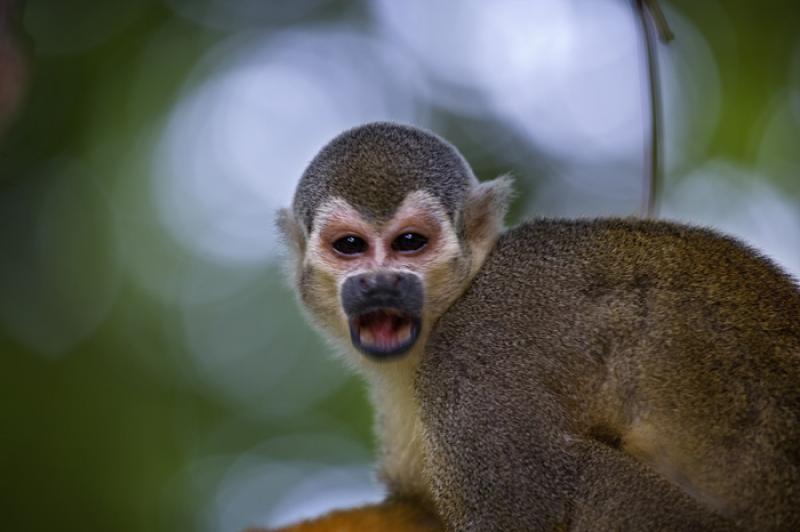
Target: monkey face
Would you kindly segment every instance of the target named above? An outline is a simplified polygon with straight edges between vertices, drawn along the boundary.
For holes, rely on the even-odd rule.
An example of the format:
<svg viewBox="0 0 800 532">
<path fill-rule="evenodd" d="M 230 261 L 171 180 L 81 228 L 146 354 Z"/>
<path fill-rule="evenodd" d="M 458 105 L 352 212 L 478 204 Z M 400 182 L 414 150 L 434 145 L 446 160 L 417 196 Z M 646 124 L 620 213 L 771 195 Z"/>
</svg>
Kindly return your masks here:
<svg viewBox="0 0 800 532">
<path fill-rule="evenodd" d="M 511 179 L 506 176 L 480 183 L 456 148 L 432 134 L 411 127 L 387 123 L 371 123 L 348 131 L 335 138 L 318 153 L 301 177 L 291 209 L 281 209 L 277 219 L 291 252 L 290 268 L 301 300 L 315 322 L 336 340 L 360 353 L 354 360 L 366 366 L 373 360 L 416 360 L 434 324 L 467 287 L 502 231 L 504 217 L 512 190 Z"/>
<path fill-rule="evenodd" d="M 389 220 L 376 222 L 363 215 L 358 209 L 340 198 L 331 198 L 319 209 L 299 273 L 300 297 L 318 322 L 336 336 L 372 360 L 400 359 L 419 344 L 433 322 L 457 296 L 469 272 L 468 261 L 454 229 L 439 201 L 425 191 L 415 191 L 408 195 Z"/>
</svg>

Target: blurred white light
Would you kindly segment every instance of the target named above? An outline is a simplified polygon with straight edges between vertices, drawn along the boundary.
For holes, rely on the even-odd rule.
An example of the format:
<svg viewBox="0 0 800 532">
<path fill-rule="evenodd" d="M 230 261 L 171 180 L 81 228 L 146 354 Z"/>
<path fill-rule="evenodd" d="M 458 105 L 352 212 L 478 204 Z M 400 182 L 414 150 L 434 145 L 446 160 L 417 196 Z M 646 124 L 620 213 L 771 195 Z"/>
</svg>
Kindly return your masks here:
<svg viewBox="0 0 800 532">
<path fill-rule="evenodd" d="M 709 162 L 682 179 L 680 183 L 669 191 L 664 204 L 664 217 L 679 220 L 698 225 L 708 226 L 738 237 L 774 260 L 800 280 L 800 212 L 761 177 L 725 161 L 716 160 Z"/>
<path fill-rule="evenodd" d="M 712 50 L 702 33 L 686 18 L 666 4 L 661 4 L 676 38 L 668 44 L 660 46 L 659 53 L 663 107 L 664 156 L 667 173 L 693 165 L 701 165 L 717 126 L 721 109 L 722 93 L 719 69 Z M 726 22 L 724 9 L 714 11 L 719 18 L 721 27 Z"/>
<path fill-rule="evenodd" d="M 438 85 L 429 94 L 440 105 L 450 107 L 461 113 L 487 113 L 498 116 L 550 154 L 577 166 L 593 164 L 641 164 L 649 124 L 648 97 L 639 24 L 631 3 L 614 0 L 532 0 L 464 1 L 456 11 L 447 2 L 373 0 L 374 14 L 390 38 L 410 48 Z M 661 80 L 664 97 L 664 113 L 667 159 L 675 164 L 703 151 L 716 123 L 719 109 L 719 83 L 715 61 L 702 35 L 686 19 L 670 9 L 666 12 L 677 37 L 670 45 L 659 45 Z M 568 172 L 577 188 L 606 186 L 590 172 Z M 619 175 L 612 188 L 625 187 L 623 180 L 639 181 L 637 168 L 631 176 Z"/>
<path fill-rule="evenodd" d="M 621 2 L 605 0 L 578 4 L 564 16 L 555 19 L 507 16 L 508 20 L 517 20 L 516 26 L 522 34 L 518 40 L 524 42 L 524 34 L 553 33 L 553 38 L 544 40 L 545 44 L 555 42 L 559 47 L 545 46 L 528 49 L 528 70 L 517 69 L 519 75 L 489 87 L 491 102 L 502 116 L 550 152 L 570 160 L 612 159 L 639 154 L 642 135 L 642 99 L 636 31 L 631 14 Z M 537 55 L 552 56 L 552 61 L 531 61 Z M 502 56 L 502 47 L 495 52 Z M 530 23 L 538 24 L 532 30 Z"/>
<path fill-rule="evenodd" d="M 286 525 L 322 515 L 333 510 L 351 508 L 381 501 L 385 496 L 385 488 L 376 482 L 372 466 L 363 465 L 355 467 L 339 467 L 324 469 L 312 475 L 307 476 L 303 481 L 287 489 L 284 496 L 277 503 L 270 514 L 267 524 L 274 527 Z"/>
<path fill-rule="evenodd" d="M 634 163 L 605 165 L 588 163 L 564 162 L 557 175 L 537 182 L 536 195 L 528 198 L 528 204 L 524 206 L 524 211 L 527 215 L 561 217 L 612 216 L 627 216 L 635 214 L 639 207 L 643 184 L 641 167 Z"/>
<path fill-rule="evenodd" d="M 543 0 L 523 2 L 505 0 L 488 3 L 471 0 L 459 3 L 458 10 L 445 2 L 373 0 L 375 16 L 387 34 L 410 49 L 433 77 L 453 85 L 485 89 L 516 80 L 522 75 L 536 73 L 538 68 L 562 61 L 572 36 L 569 26 L 569 5 L 562 0 Z M 431 94 L 444 105 L 453 105 L 452 94 Z"/>
<path fill-rule="evenodd" d="M 188 474 L 197 491 L 206 491 L 209 477 L 218 477 L 205 517 L 205 529 L 216 532 L 239 532 L 249 526 L 275 527 L 320 515 L 332 510 L 379 502 L 385 495 L 385 489 L 376 481 L 369 454 L 363 447 L 348 439 L 336 435 L 319 433 L 306 433 L 267 442 L 225 466 L 218 461 L 198 463 Z M 294 450 L 285 448 L 287 443 L 294 444 Z M 303 461 L 295 459 L 304 454 L 307 458 Z"/>
<path fill-rule="evenodd" d="M 179 241 L 194 251 L 219 261 L 234 263 L 261 263 L 274 257 L 277 243 L 273 222 L 276 209 L 290 204 L 292 191 L 306 164 L 324 143 L 343 130 L 371 120 L 391 120 L 420 123 L 423 119 L 413 98 L 419 78 L 411 65 L 392 49 L 353 31 L 336 28 L 284 33 L 266 40 L 236 39 L 225 44 L 208 56 L 203 70 L 211 73 L 198 85 L 191 88 L 176 107 L 165 129 L 163 142 L 156 160 L 154 191 L 165 224 Z"/>
<path fill-rule="evenodd" d="M 439 2 L 375 0 L 377 17 L 399 40 L 409 46 L 428 67 L 431 75 L 445 82 L 474 89 L 480 98 L 476 105 L 485 105 L 549 150 L 561 156 L 573 158 L 619 157 L 641 147 L 641 108 L 640 65 L 636 30 L 632 13 L 625 3 L 609 0 L 578 2 L 562 0 L 463 2 L 455 12 L 449 4 Z M 445 104 L 452 100 L 446 92 Z"/>
<path fill-rule="evenodd" d="M 315 517 L 336 509 L 344 509 L 381 501 L 385 496 L 385 489 L 375 481 L 372 467 L 366 464 L 334 467 L 308 462 L 277 462 L 273 463 L 250 464 L 247 470 L 240 467 L 228 474 L 223 483 L 219 486 L 209 529 L 218 532 L 240 532 L 249 526 L 276 527 Z"/>
<path fill-rule="evenodd" d="M 663 134 L 664 162 L 667 175 L 700 163 L 716 127 L 720 110 L 720 84 L 717 67 L 708 44 L 694 26 L 676 12 L 667 9 L 668 20 L 677 37 L 668 45 L 659 45 L 659 55 L 664 112 Z M 617 160 L 603 161 L 597 151 L 589 158 L 565 154 L 557 177 L 537 182 L 537 193 L 528 211 L 540 215 L 573 216 L 632 215 L 639 209 L 644 184 L 643 149 L 648 133 L 642 132 L 642 126 L 648 124 L 649 118 L 639 118 L 641 123 L 630 122 L 628 133 L 634 132 L 639 140 L 622 132 L 620 137 L 627 145 Z M 631 102 L 642 102 L 642 94 L 635 98 L 630 94 Z M 632 57 L 629 69 L 640 68 Z M 601 107 L 605 105 L 598 99 L 595 104 Z M 639 91 L 646 91 L 646 86 L 642 85 Z"/>
</svg>

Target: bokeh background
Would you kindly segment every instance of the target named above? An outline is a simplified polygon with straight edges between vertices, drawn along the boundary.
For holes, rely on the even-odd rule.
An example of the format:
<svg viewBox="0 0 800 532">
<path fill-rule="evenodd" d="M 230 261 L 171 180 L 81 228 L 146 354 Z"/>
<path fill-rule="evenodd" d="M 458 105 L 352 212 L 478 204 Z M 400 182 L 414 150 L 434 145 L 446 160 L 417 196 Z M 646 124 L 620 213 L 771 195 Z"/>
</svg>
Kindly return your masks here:
<svg viewBox="0 0 800 532">
<path fill-rule="evenodd" d="M 333 507 L 380 499 L 381 491 L 371 477 L 371 415 L 362 386 L 306 324 L 281 274 L 282 249 L 273 228 L 274 209 L 287 205 L 302 169 L 320 146 L 339 131 L 366 121 L 388 119 L 429 127 L 459 145 L 482 179 L 512 171 L 520 189 L 511 222 L 533 215 L 564 216 L 632 215 L 639 211 L 647 121 L 641 39 L 632 3 L 625 0 L 434 1 L 422 0 L 69 0 L 0 1 L 0 528 L 17 531 L 237 531 L 250 524 L 276 525 Z M 661 3 L 677 39 L 659 49 L 664 101 L 666 169 L 662 216 L 716 227 L 745 239 L 798 276 L 800 267 L 800 8 L 797 0 L 673 0 Z"/>
</svg>

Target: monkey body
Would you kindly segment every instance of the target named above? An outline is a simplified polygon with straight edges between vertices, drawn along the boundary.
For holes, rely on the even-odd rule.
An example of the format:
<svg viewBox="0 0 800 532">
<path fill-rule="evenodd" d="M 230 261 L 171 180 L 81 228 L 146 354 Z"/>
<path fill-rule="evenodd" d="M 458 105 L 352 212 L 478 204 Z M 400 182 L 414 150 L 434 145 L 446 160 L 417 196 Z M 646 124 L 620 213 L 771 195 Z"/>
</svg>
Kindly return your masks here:
<svg viewBox="0 0 800 532">
<path fill-rule="evenodd" d="M 666 222 L 627 220 L 531 221 L 506 231 L 501 228 L 512 185 L 507 177 L 479 184 L 458 151 L 438 136 L 406 126 L 376 122 L 343 133 L 317 154 L 299 183 L 292 210 L 283 210 L 278 221 L 292 252 L 291 271 L 301 300 L 316 324 L 343 347 L 345 358 L 366 377 L 375 409 L 381 449 L 378 472 L 390 491 L 385 505 L 336 514 L 301 526 L 298 531 L 359 530 L 359 523 L 383 515 L 425 516 L 425 530 L 789 530 L 800 529 L 800 291 L 794 281 L 769 261 L 738 242 L 709 231 Z"/>
<path fill-rule="evenodd" d="M 800 296 L 795 285 L 772 264 L 736 242 L 707 231 L 669 223 L 626 220 L 589 221 L 533 221 L 513 229 L 501 237 L 467 291 L 439 321 L 417 373 L 416 391 L 429 443 L 430 479 L 436 496 L 448 500 L 446 507 L 461 508 L 448 517 L 458 530 L 535 530 L 569 525 L 578 529 L 642 529 L 681 529 L 696 523 L 726 528 L 703 514 L 702 506 L 750 529 L 800 529 L 800 339 Z M 628 507 L 630 514 L 608 512 L 608 490 L 613 490 L 613 500 Z M 671 505 L 641 502 L 655 492 Z M 514 474 L 496 474 L 497 467 L 510 467 Z M 498 456 L 516 457 L 501 465 Z"/>
</svg>

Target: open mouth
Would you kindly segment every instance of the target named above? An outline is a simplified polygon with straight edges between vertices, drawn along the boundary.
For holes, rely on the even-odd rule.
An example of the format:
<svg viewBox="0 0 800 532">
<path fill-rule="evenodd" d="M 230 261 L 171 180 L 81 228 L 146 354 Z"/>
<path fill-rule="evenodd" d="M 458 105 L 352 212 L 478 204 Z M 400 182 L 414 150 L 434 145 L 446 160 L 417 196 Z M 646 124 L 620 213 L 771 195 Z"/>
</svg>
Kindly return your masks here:
<svg viewBox="0 0 800 532">
<path fill-rule="evenodd" d="M 354 346 L 366 354 L 376 357 L 382 358 L 400 355 L 409 350 L 414 344 L 418 336 L 420 328 L 420 319 L 394 308 L 379 308 L 362 313 L 350 319 L 350 326 L 351 338 Z"/>
</svg>

